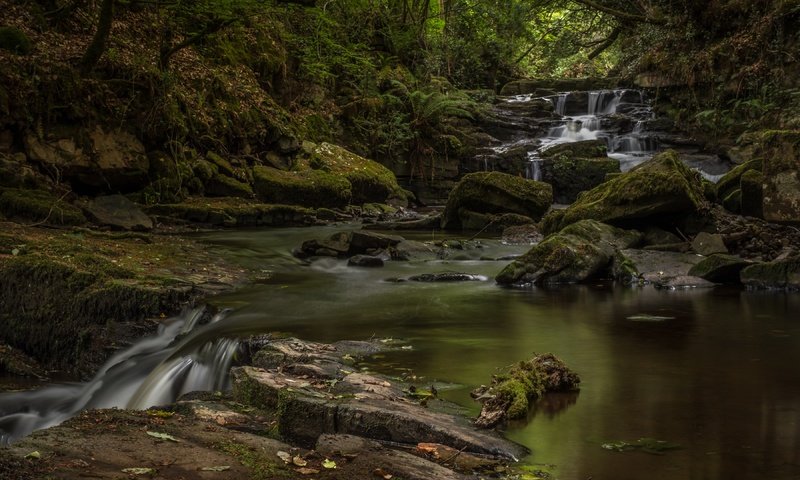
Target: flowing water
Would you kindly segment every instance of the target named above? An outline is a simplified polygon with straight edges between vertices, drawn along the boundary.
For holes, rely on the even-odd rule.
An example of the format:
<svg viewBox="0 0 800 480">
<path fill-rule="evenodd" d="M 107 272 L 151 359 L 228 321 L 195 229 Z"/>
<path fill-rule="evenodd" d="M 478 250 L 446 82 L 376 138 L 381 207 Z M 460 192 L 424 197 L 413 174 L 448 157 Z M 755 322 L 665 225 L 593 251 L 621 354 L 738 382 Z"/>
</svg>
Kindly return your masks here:
<svg viewBox="0 0 800 480">
<path fill-rule="evenodd" d="M 270 280 L 211 300 L 231 310 L 205 326 L 190 314 L 165 327 L 161 335 L 135 347 L 137 351 L 124 353 L 87 385 L 61 386 L 32 393 L 0 395 L 0 409 L 23 402 L 37 428 L 63 420 L 76 406 L 144 406 L 168 401 L 180 392 L 196 388 L 223 388 L 226 380 L 207 373 L 225 371 L 233 340 L 222 340 L 251 332 L 281 331 L 314 341 L 387 337 L 406 339 L 414 349 L 375 356 L 371 361 L 373 368 L 386 374 L 422 377 L 421 383 L 437 382 L 442 396 L 466 406 L 474 415 L 479 410 L 469 397 L 469 390 L 489 380 L 496 369 L 545 351 L 557 354 L 584 378 L 580 394 L 549 397 L 532 411 L 529 421 L 510 426 L 506 435 L 534 450 L 526 462 L 546 466 L 560 479 L 800 479 L 800 324 L 795 316 L 800 309 L 800 296 L 724 289 L 677 291 L 615 287 L 605 284 L 574 286 L 552 289 L 505 289 L 487 281 L 439 284 L 385 281 L 426 272 L 455 271 L 493 277 L 508 261 L 490 260 L 526 251 L 526 246 L 505 246 L 494 240 L 481 240 L 481 247 L 460 251 L 446 260 L 416 264 L 390 261 L 383 269 L 350 268 L 342 260 L 322 259 L 307 265 L 291 257 L 290 250 L 306 239 L 330 235 L 336 227 L 215 233 L 202 236 L 220 255 L 271 273 Z M 605 450 L 603 444 L 651 437 L 681 446 L 662 455 Z M 14 419 L 6 416 L 0 424 L 6 425 Z"/>
</svg>

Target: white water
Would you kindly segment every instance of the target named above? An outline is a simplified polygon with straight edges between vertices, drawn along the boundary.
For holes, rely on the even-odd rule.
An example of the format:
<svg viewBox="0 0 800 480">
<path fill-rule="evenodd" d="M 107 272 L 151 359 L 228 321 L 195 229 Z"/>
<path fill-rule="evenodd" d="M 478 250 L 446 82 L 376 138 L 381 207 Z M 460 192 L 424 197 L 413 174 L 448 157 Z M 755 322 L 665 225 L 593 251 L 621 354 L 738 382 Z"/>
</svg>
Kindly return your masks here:
<svg viewBox="0 0 800 480">
<path fill-rule="evenodd" d="M 142 409 L 172 402 L 181 395 L 193 391 L 212 391 L 226 388 L 231 360 L 238 347 L 237 340 L 209 336 L 212 325 L 224 317 L 224 313 L 214 316 L 208 325 L 198 325 L 205 314 L 203 309 L 194 309 L 170 320 L 161 326 L 157 335 L 145 338 L 109 359 L 90 382 L 79 384 L 54 385 L 35 391 L 0 394 L 0 445 L 7 444 L 34 431 L 59 424 L 82 410 L 92 408 L 119 408 Z"/>
</svg>

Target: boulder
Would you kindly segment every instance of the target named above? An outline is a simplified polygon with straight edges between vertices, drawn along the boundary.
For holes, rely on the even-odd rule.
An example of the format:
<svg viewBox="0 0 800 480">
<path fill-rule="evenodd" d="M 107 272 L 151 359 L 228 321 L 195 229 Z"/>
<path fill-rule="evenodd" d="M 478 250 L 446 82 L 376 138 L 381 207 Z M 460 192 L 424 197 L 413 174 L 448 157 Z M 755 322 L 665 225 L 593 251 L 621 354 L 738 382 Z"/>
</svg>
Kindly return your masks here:
<svg viewBox="0 0 800 480">
<path fill-rule="evenodd" d="M 443 229 L 463 229 L 465 219 L 470 227 L 476 227 L 475 222 L 470 222 L 470 216 L 472 212 L 480 214 L 498 214 L 511 213 L 524 216 L 537 221 L 552 203 L 552 187 L 546 183 L 527 180 L 521 177 L 495 172 L 479 172 L 465 175 L 450 193 L 442 218 L 441 225 Z"/>
<path fill-rule="evenodd" d="M 800 223 L 800 131 L 776 131 L 765 133 L 762 138 L 762 147 L 764 152 L 763 215 L 765 220 L 778 223 Z"/>
<path fill-rule="evenodd" d="M 391 259 L 401 261 L 422 261 L 433 260 L 437 258 L 437 253 L 434 248 L 422 242 L 410 240 L 404 240 L 393 247 L 390 251 Z"/>
<path fill-rule="evenodd" d="M 693 254 L 664 251 L 629 249 L 622 249 L 615 255 L 613 270 L 615 278 L 655 284 L 665 282 L 669 279 L 688 275 L 692 268 L 703 259 Z"/>
<path fill-rule="evenodd" d="M 350 201 L 352 196 L 351 185 L 346 179 L 321 170 L 285 171 L 263 166 L 257 166 L 253 168 L 254 182 L 254 189 L 258 197 L 265 202 L 313 207 L 338 208 L 346 206 Z"/>
<path fill-rule="evenodd" d="M 24 220 L 29 223 L 56 225 L 80 225 L 86 223 L 86 219 L 80 209 L 45 191 L 9 188 L 0 190 L 0 213 L 8 218 Z"/>
<path fill-rule="evenodd" d="M 363 255 L 355 255 L 348 260 L 348 266 L 361 267 L 384 267 L 384 261 L 381 257 L 377 256 Z"/>
<path fill-rule="evenodd" d="M 508 265 L 497 275 L 496 280 L 499 284 L 513 284 L 524 283 L 547 284 L 574 283 L 609 275 L 613 257 L 619 249 L 629 248 L 640 242 L 642 237 L 639 232 L 623 230 L 592 220 L 583 220 L 568 226 L 560 232 L 547 237 L 528 252 Z"/>
<path fill-rule="evenodd" d="M 715 286 L 715 284 L 702 278 L 688 275 L 670 277 L 666 276 L 652 282 L 654 287 L 658 289 L 673 290 L 681 290 L 701 288 L 711 288 Z"/>
<path fill-rule="evenodd" d="M 361 230 L 346 232 L 337 232 L 324 239 L 314 239 L 305 241 L 300 247 L 294 251 L 294 255 L 299 258 L 317 256 L 351 257 L 357 255 L 376 255 L 398 245 L 405 240 L 402 237 Z"/>
<path fill-rule="evenodd" d="M 688 169 L 680 160 L 677 153 L 673 151 L 668 151 L 658 155 L 625 173 L 621 174 L 594 188 L 581 194 L 576 201 L 566 209 L 551 212 L 542 221 L 543 233 L 552 233 L 580 220 L 591 219 L 622 227 L 633 227 L 639 225 L 648 225 L 668 226 L 675 223 L 685 222 L 687 218 L 702 211 L 707 206 L 699 174 Z"/>
<path fill-rule="evenodd" d="M 743 269 L 740 276 L 741 282 L 749 288 L 756 289 L 781 290 L 796 291 L 800 290 L 800 257 L 795 256 L 791 258 L 765 263 L 757 264 L 749 266 Z"/>
<path fill-rule="evenodd" d="M 700 232 L 692 242 L 692 249 L 698 254 L 705 256 L 722 253 L 723 254 L 728 253 L 728 249 L 725 244 L 722 235 L 718 234 L 713 234 L 705 232 Z"/>
<path fill-rule="evenodd" d="M 732 169 L 721 178 L 716 184 L 716 195 L 717 201 L 721 202 L 737 190 L 739 190 L 742 176 L 747 172 L 752 171 L 760 172 L 763 168 L 763 161 L 759 158 L 747 162 Z"/>
<path fill-rule="evenodd" d="M 235 179 L 229 176 L 218 173 L 213 175 L 205 184 L 205 192 L 207 196 L 224 197 L 230 197 L 251 198 L 254 196 L 252 187 L 248 184 Z"/>
<path fill-rule="evenodd" d="M 478 275 L 465 273 L 449 272 L 442 272 L 438 273 L 426 273 L 412 276 L 408 278 L 409 281 L 429 283 L 450 282 L 482 281 L 486 279 Z"/>
<path fill-rule="evenodd" d="M 153 228 L 152 220 L 135 204 L 122 195 L 100 196 L 89 202 L 84 209 L 92 220 L 101 225 L 109 226 L 116 229 L 127 230 L 147 231 Z"/>
<path fill-rule="evenodd" d="M 762 172 L 758 170 L 751 170 L 746 172 L 741 176 L 740 183 L 740 189 L 741 193 L 740 200 L 740 206 L 741 214 L 747 216 L 762 218 L 764 217 L 763 204 L 763 186 L 765 182 L 765 178 Z"/>
<path fill-rule="evenodd" d="M 607 174 L 620 172 L 620 161 L 612 158 L 584 158 L 560 156 L 555 156 L 541 162 L 542 181 L 552 184 L 555 204 L 570 204 L 576 201 L 580 193 L 591 189 L 605 182 Z"/>
<path fill-rule="evenodd" d="M 594 140 L 587 140 L 557 144 L 542 151 L 540 155 L 542 159 L 559 158 L 603 158 L 607 156 L 607 142 L 601 138 Z"/>
<path fill-rule="evenodd" d="M 534 244 L 539 242 L 544 238 L 536 224 L 525 224 L 523 225 L 513 226 L 505 228 L 502 233 L 502 243 L 507 244 L 515 245 L 522 244 Z"/>
<path fill-rule="evenodd" d="M 740 271 L 754 263 L 736 256 L 724 254 L 713 254 L 703 259 L 689 270 L 688 274 L 692 276 L 699 277 L 712 282 L 721 283 L 740 283 Z"/>
</svg>

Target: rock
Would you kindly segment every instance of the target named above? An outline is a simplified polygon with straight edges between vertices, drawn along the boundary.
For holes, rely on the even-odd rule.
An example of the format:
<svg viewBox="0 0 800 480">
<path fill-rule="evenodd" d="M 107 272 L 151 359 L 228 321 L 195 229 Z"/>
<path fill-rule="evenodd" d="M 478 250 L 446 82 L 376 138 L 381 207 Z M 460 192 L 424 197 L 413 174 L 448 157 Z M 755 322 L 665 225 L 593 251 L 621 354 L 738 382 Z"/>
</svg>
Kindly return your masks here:
<svg viewBox="0 0 800 480">
<path fill-rule="evenodd" d="M 688 275 L 699 277 L 712 282 L 721 283 L 739 283 L 741 270 L 754 263 L 736 256 L 723 254 L 713 254 L 703 259 L 688 271 Z"/>
<path fill-rule="evenodd" d="M 481 172 L 465 175 L 450 193 L 442 218 L 442 229 L 464 229 L 462 216 L 468 220 L 471 212 L 482 214 L 497 214 L 512 213 L 538 220 L 550 206 L 552 202 L 552 187 L 547 184 L 497 172 Z"/>
<path fill-rule="evenodd" d="M 582 158 L 586 159 L 597 158 L 603 158 L 607 157 L 607 142 L 603 139 L 588 140 L 564 143 L 554 145 L 542 151 L 540 155 L 544 159 L 556 158 L 560 157 L 565 158 Z"/>
<path fill-rule="evenodd" d="M 762 135 L 762 146 L 764 154 L 763 213 L 765 220 L 778 223 L 800 223 L 800 131 L 771 131 Z"/>
<path fill-rule="evenodd" d="M 506 244 L 516 245 L 517 244 L 534 244 L 540 242 L 543 238 L 543 236 L 535 224 L 526 224 L 524 225 L 512 226 L 504 229 L 502 233 L 502 242 Z"/>
<path fill-rule="evenodd" d="M 340 208 L 346 206 L 350 201 L 352 195 L 350 183 L 345 179 L 321 170 L 285 171 L 263 166 L 258 166 L 253 168 L 254 180 L 254 189 L 258 197 L 266 202 L 299 205 L 310 207 Z"/>
<path fill-rule="evenodd" d="M 91 219 L 99 224 L 123 230 L 150 231 L 153 227 L 152 220 L 135 204 L 122 195 L 111 195 L 98 197 L 89 202 L 85 207 L 85 210 Z"/>
<path fill-rule="evenodd" d="M 56 225 L 81 225 L 86 223 L 86 219 L 80 209 L 43 190 L 30 190 L 11 188 L 0 189 L 0 212 L 8 218 L 24 220 L 29 223 Z"/>
<path fill-rule="evenodd" d="M 149 161 L 142 143 L 130 133 L 120 130 L 105 132 L 99 125 L 89 135 L 93 162 L 99 177 L 83 176 L 85 182 L 100 189 L 106 188 L 111 191 L 124 193 L 138 190 L 147 183 L 149 166 Z"/>
<path fill-rule="evenodd" d="M 382 234 L 368 231 L 358 230 L 352 232 L 350 238 L 350 253 L 365 253 L 370 250 L 381 249 L 386 249 L 390 247 L 395 246 L 405 239 L 399 236 Z"/>
<path fill-rule="evenodd" d="M 649 227 L 645 229 L 643 243 L 646 246 L 653 246 L 664 245 L 679 244 L 683 242 L 677 235 L 657 227 Z"/>
<path fill-rule="evenodd" d="M 728 253 L 728 250 L 724 242 L 722 235 L 718 234 L 712 234 L 705 232 L 700 232 L 692 242 L 692 249 L 697 253 L 704 256 L 707 256 L 720 253 Z"/>
<path fill-rule="evenodd" d="M 222 227 L 272 226 L 279 227 L 312 225 L 315 221 L 312 210 L 297 206 L 274 204 L 264 204 L 239 198 L 205 198 L 189 198 L 180 203 L 154 205 L 147 208 L 147 213 L 167 219 L 176 219 L 180 222 L 190 222 Z"/>
<path fill-rule="evenodd" d="M 378 252 L 386 250 L 397 245 L 404 240 L 402 237 L 382 234 L 363 230 L 346 232 L 338 232 L 324 239 L 314 239 L 305 241 L 294 253 L 298 258 L 306 258 L 312 256 L 327 256 L 348 257 L 356 255 L 373 255 Z"/>
<path fill-rule="evenodd" d="M 362 373 L 356 373 L 342 364 L 338 370 L 326 366 L 325 371 L 335 371 L 335 383 L 330 377 L 317 378 L 312 375 L 314 368 L 301 368 L 302 376 L 289 373 L 297 367 L 285 363 L 283 368 L 267 370 L 254 367 L 237 367 L 232 370 L 234 397 L 237 401 L 275 412 L 277 416 L 278 432 L 284 439 L 306 447 L 313 447 L 322 434 L 356 435 L 368 439 L 415 445 L 421 442 L 438 443 L 469 452 L 502 458 L 517 459 L 527 452 L 524 448 L 488 432 L 482 432 L 466 426 L 456 416 L 432 411 L 406 397 L 397 384 L 383 377 Z M 313 366 L 335 363 L 344 356 L 333 346 L 298 346 L 299 341 L 293 339 L 290 351 L 302 351 L 298 362 Z"/>
<path fill-rule="evenodd" d="M 623 230 L 591 220 L 583 220 L 569 226 L 557 234 L 550 235 L 524 255 L 504 268 L 496 277 L 497 283 L 506 285 L 522 283 L 546 284 L 575 283 L 609 274 L 613 257 L 619 249 L 628 248 L 640 242 L 642 237 L 639 232 Z"/>
<path fill-rule="evenodd" d="M 452 480 L 466 480 L 467 477 L 430 461 L 400 450 L 392 450 L 375 441 L 352 435 L 343 435 L 323 434 L 319 438 L 314 449 L 320 454 L 326 457 L 342 456 L 348 458 L 348 463 L 351 468 L 365 471 L 374 470 L 375 465 L 380 465 L 380 471 L 392 473 L 377 474 L 373 473 L 374 478 L 381 478 L 386 475 L 409 480 L 427 480 L 431 479 Z M 372 457 L 375 453 L 379 452 L 380 457 L 377 463 Z"/>
<path fill-rule="evenodd" d="M 618 86 L 619 80 L 615 78 L 604 77 L 602 78 L 580 78 L 558 79 L 545 78 L 543 79 L 524 79 L 512 81 L 505 84 L 500 91 L 500 95 L 507 96 L 533 93 L 540 89 L 545 89 L 557 92 L 579 91 L 580 90 L 585 91 L 614 88 Z"/>
<path fill-rule="evenodd" d="M 525 225 L 533 223 L 532 219 L 526 216 L 512 213 L 496 214 L 491 214 L 479 213 L 465 208 L 461 208 L 458 213 L 462 229 L 490 233 L 499 233 L 511 226 Z"/>
<path fill-rule="evenodd" d="M 765 180 L 764 174 L 757 170 L 750 170 L 742 174 L 740 181 L 740 206 L 741 214 L 747 216 L 762 218 L 764 217 L 763 208 L 763 187 Z"/>
<path fill-rule="evenodd" d="M 668 151 L 658 155 L 636 167 L 580 195 L 577 201 L 564 210 L 551 211 L 542 221 L 542 229 L 545 234 L 556 232 L 568 225 L 584 219 L 591 219 L 623 227 L 642 225 L 654 225 L 665 227 L 675 223 L 686 222 L 687 218 L 700 213 L 707 206 L 702 185 L 698 174 L 689 170 L 680 160 L 676 152 Z"/>
<path fill-rule="evenodd" d="M 659 289 L 675 290 L 679 290 L 699 288 L 711 288 L 715 286 L 715 284 L 699 277 L 684 275 L 686 276 L 673 276 L 675 277 L 666 276 L 652 282 L 655 287 Z"/>
<path fill-rule="evenodd" d="M 384 261 L 381 257 L 366 255 L 355 255 L 348 260 L 348 266 L 363 267 L 384 267 Z"/>
<path fill-rule="evenodd" d="M 389 250 L 392 260 L 405 261 L 422 261 L 433 260 L 437 258 L 437 252 L 433 247 L 421 242 L 410 240 L 404 240 Z"/>
<path fill-rule="evenodd" d="M 741 272 L 741 280 L 743 284 L 752 289 L 782 290 L 795 291 L 800 290 L 800 257 L 795 256 L 787 259 L 753 265 L 744 268 Z"/>
<path fill-rule="evenodd" d="M 408 278 L 409 281 L 430 283 L 443 282 L 455 282 L 478 281 L 482 281 L 486 278 L 480 276 L 466 273 L 448 272 L 443 272 L 439 273 L 429 273 L 412 276 Z"/>
<path fill-rule="evenodd" d="M 568 157 L 564 155 L 558 155 L 546 159 L 541 162 L 542 181 L 551 184 L 553 188 L 554 202 L 560 204 L 569 204 L 575 202 L 580 193 L 591 189 L 605 182 L 607 174 L 620 172 L 620 161 L 612 158 L 588 158 Z"/>
</svg>

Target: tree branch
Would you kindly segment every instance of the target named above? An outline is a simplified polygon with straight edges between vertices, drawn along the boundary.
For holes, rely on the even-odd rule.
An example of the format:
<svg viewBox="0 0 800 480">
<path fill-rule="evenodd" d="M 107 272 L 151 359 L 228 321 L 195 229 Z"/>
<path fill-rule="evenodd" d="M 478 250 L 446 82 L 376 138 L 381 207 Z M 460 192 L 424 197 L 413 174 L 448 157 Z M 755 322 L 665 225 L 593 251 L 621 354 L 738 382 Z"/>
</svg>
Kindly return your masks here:
<svg viewBox="0 0 800 480">
<path fill-rule="evenodd" d="M 655 18 L 643 15 L 632 14 L 602 5 L 592 0 L 572 0 L 574 1 L 588 7 L 613 16 L 621 20 L 630 21 L 640 23 L 647 23 L 655 25 L 666 25 L 667 22 L 661 18 Z"/>
<path fill-rule="evenodd" d="M 614 28 L 614 29 L 607 38 L 600 43 L 593 51 L 588 54 L 587 58 L 591 60 L 595 58 L 608 48 L 613 45 L 619 36 L 623 28 L 618 26 Z"/>
</svg>

